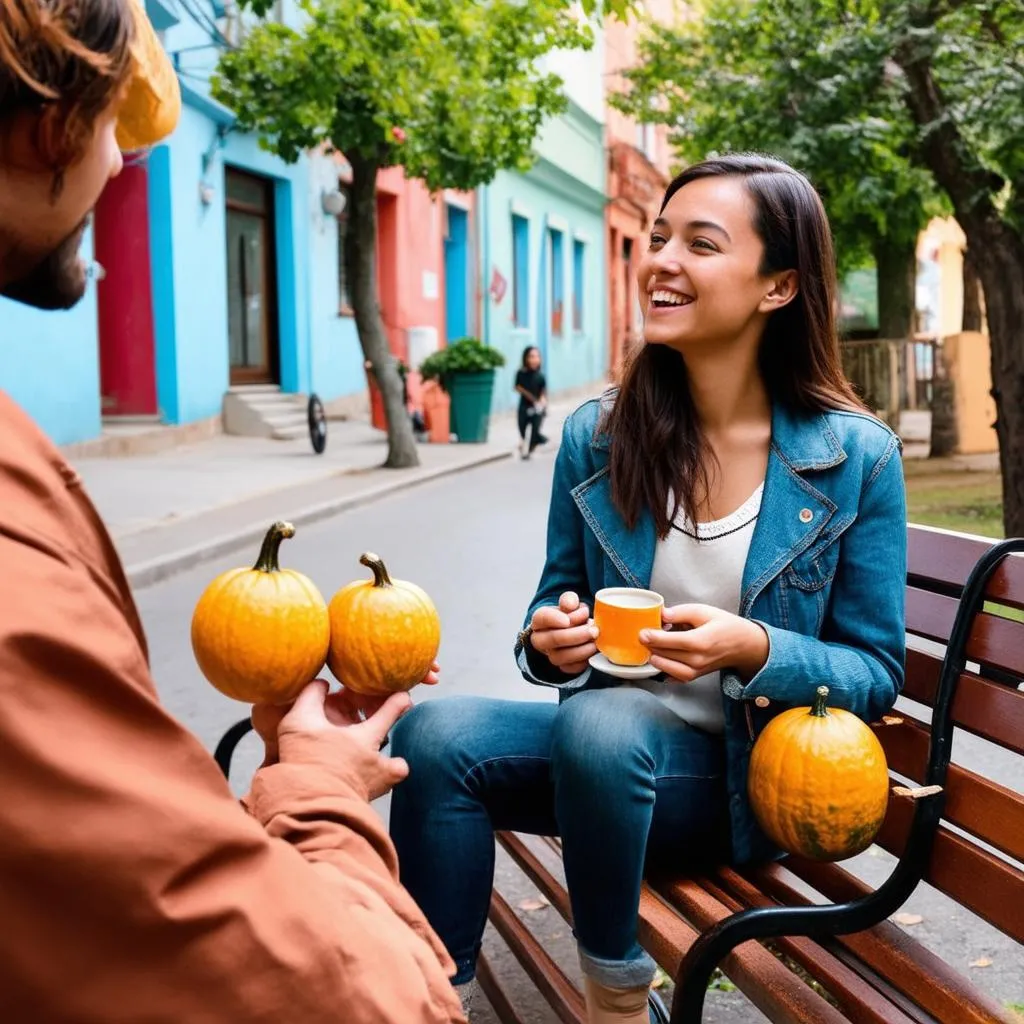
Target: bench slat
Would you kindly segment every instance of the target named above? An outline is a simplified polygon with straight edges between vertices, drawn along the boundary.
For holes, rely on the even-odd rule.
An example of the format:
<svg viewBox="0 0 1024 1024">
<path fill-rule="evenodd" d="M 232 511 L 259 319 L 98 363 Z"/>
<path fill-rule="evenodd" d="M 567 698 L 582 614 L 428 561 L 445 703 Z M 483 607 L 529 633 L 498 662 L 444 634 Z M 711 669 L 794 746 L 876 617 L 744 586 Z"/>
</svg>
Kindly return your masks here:
<svg viewBox="0 0 1024 1024">
<path fill-rule="evenodd" d="M 982 612 L 974 618 L 967 645 L 967 656 L 969 660 L 996 667 L 1018 678 L 1024 677 L 1024 623 Z M 955 598 L 908 586 L 906 606 L 906 625 L 909 632 L 940 643 L 947 643 L 958 605 Z"/>
<path fill-rule="evenodd" d="M 908 530 L 908 575 L 913 585 L 933 589 L 939 589 L 952 596 L 958 596 L 968 575 L 978 560 L 991 547 L 991 542 L 912 526 Z M 992 578 L 986 592 L 989 599 L 1018 608 L 1024 608 L 1024 557 L 1010 556 L 1004 560 Z"/>
<path fill-rule="evenodd" d="M 496 930 L 501 936 L 551 1008 L 564 1024 L 585 1024 L 586 1019 L 583 997 L 526 926 L 521 922 L 507 902 L 498 892 L 492 892 L 489 917 Z"/>
<path fill-rule="evenodd" d="M 998 928 L 1018 942 L 1024 942 L 1024 872 L 945 827 L 937 832 L 925 880 Z M 913 800 L 890 793 L 888 814 L 875 842 L 898 857 L 902 855 L 913 816 Z"/>
<path fill-rule="evenodd" d="M 866 931 L 838 937 L 836 941 L 909 996 L 940 1021 L 967 1024 L 1013 1024 L 1009 1014 L 940 958 L 892 922 L 885 921 Z M 812 902 L 801 889 L 793 876 L 810 885 L 830 902 L 844 902 L 868 895 L 873 889 L 838 865 L 815 862 L 788 856 L 782 863 L 759 867 L 748 872 L 761 889 L 788 905 L 808 904 Z"/>
<path fill-rule="evenodd" d="M 952 763 L 947 778 L 944 818 L 1018 861 L 1024 861 L 1024 797 L 1003 786 Z M 927 764 L 930 738 L 927 729 L 906 718 L 902 723 L 876 727 L 875 731 L 884 748 L 890 769 L 918 783 L 923 782 Z"/>
<path fill-rule="evenodd" d="M 777 1021 L 802 1022 L 809 1024 L 847 1024 L 847 1020 L 838 1010 L 816 993 L 788 969 L 767 949 L 759 943 L 751 941 L 741 945 L 723 961 L 722 969 L 728 976 L 769 1019 Z M 664 897 L 701 931 L 706 930 L 731 912 L 691 879 L 678 879 L 664 882 L 652 880 L 652 888 Z"/>
<path fill-rule="evenodd" d="M 845 1020 L 824 1000 L 810 989 L 758 943 L 745 943 L 723 961 L 722 969 L 744 994 L 770 1018 L 809 1024 L 845 1024 Z M 675 977 L 684 956 L 698 936 L 692 924 L 679 916 L 654 886 L 644 884 L 642 890 L 639 911 L 639 937 L 643 946 L 663 969 Z M 571 912 L 566 891 L 523 840 L 515 833 L 497 832 L 497 840 L 560 914 L 571 924 Z M 728 915 L 728 909 L 716 903 L 717 919 Z"/>
<path fill-rule="evenodd" d="M 481 953 L 478 958 L 476 969 L 476 977 L 480 987 L 494 1011 L 501 1024 L 526 1024 L 522 1017 L 518 1014 L 506 992 L 498 981 L 485 955 Z"/>
<path fill-rule="evenodd" d="M 1018 753 L 1024 754 L 1024 694 L 1003 684 L 982 679 L 973 673 L 965 672 L 960 677 L 953 706 L 953 716 L 957 725 L 973 733 Z M 933 707 L 941 665 L 941 660 L 923 651 L 908 649 L 906 661 L 906 681 L 903 693 L 907 697 Z"/>
<path fill-rule="evenodd" d="M 852 1024 L 918 1024 L 920 1018 L 912 1018 L 901 1012 L 883 995 L 858 974 L 815 941 L 805 937 L 785 937 L 771 940 L 775 946 L 821 984 L 838 1003 Z M 778 904 L 736 873 L 721 872 L 714 878 L 698 879 L 706 891 L 734 913 L 749 907 L 772 907 Z"/>
</svg>

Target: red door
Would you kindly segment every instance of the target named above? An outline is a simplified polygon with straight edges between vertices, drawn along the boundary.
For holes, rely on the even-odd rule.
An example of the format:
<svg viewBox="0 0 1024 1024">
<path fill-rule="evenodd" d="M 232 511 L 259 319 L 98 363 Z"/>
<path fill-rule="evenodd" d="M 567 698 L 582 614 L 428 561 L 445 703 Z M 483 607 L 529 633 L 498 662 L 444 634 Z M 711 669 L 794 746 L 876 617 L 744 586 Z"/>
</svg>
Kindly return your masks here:
<svg viewBox="0 0 1024 1024">
<path fill-rule="evenodd" d="M 145 163 L 126 165 L 121 174 L 107 185 L 97 206 L 94 219 L 95 255 L 105 274 L 98 286 L 98 311 L 101 412 L 105 417 L 157 415 L 157 405 L 148 208 L 148 177 Z"/>
</svg>

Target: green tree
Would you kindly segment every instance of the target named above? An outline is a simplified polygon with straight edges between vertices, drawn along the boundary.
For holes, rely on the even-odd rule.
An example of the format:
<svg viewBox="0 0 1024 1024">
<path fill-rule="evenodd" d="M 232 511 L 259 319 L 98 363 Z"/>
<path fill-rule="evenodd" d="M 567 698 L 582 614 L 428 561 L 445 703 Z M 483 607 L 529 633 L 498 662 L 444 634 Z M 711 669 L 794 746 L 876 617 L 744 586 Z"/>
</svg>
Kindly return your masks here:
<svg viewBox="0 0 1024 1024">
<path fill-rule="evenodd" d="M 407 467 L 419 463 L 415 443 L 403 403 L 401 381 L 389 351 L 379 309 L 376 278 L 376 180 L 381 169 L 400 164 L 433 191 L 445 188 L 472 189 L 491 180 L 501 168 L 527 170 L 533 161 L 532 146 L 542 122 L 566 108 L 561 78 L 538 68 L 538 58 L 556 48 L 589 48 L 594 40 L 591 26 L 566 0 L 490 0 L 485 5 L 471 0 L 298 0 L 302 20 L 298 28 L 263 21 L 249 32 L 240 48 L 223 54 L 213 84 L 214 94 L 237 113 L 240 128 L 258 133 L 263 145 L 290 163 L 315 147 L 327 146 L 344 154 L 352 169 L 344 262 L 361 348 L 380 386 L 388 422 L 388 467 Z M 267 15 L 273 0 L 242 0 L 258 17 Z M 616 0 L 614 8 L 624 15 L 629 0 Z M 594 14 L 596 0 L 588 0 L 587 9 Z"/>
<path fill-rule="evenodd" d="M 819 181 L 836 226 L 843 255 L 870 244 L 870 232 L 856 229 L 861 216 L 883 236 L 897 239 L 930 212 L 930 177 L 966 235 L 972 271 L 981 283 L 989 329 L 1007 534 L 1024 535 L 1024 21 L 1020 0 L 710 0 L 705 10 L 710 22 L 673 33 L 656 32 L 643 57 L 647 65 L 633 75 L 636 98 L 673 126 L 684 156 L 695 156 L 694 147 L 772 146 L 776 130 L 789 147 L 782 150 Z M 665 93 L 664 108 L 658 110 L 658 91 Z"/>
<path fill-rule="evenodd" d="M 802 3 L 800 18 L 773 0 L 710 0 L 693 17 L 677 25 L 651 25 L 641 44 L 639 65 L 627 72 L 629 93 L 611 99 L 613 104 L 638 117 L 670 124 L 670 139 L 683 161 L 692 162 L 712 153 L 748 150 L 774 153 L 808 173 L 823 196 L 835 233 L 841 273 L 874 261 L 877 268 L 881 337 L 906 338 L 913 329 L 916 238 L 930 216 L 941 209 L 931 174 L 909 162 L 906 156 L 914 127 L 899 95 L 885 84 L 884 62 L 851 62 L 851 40 L 826 3 Z"/>
</svg>

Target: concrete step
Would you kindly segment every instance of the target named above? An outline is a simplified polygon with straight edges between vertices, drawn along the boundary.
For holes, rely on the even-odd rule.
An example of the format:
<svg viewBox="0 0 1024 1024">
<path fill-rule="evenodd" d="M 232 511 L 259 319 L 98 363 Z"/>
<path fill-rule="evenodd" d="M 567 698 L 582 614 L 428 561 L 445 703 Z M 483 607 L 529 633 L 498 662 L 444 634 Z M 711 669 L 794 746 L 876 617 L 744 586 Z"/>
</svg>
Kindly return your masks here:
<svg viewBox="0 0 1024 1024">
<path fill-rule="evenodd" d="M 308 432 L 305 396 L 282 393 L 279 388 L 264 386 L 230 388 L 224 397 L 224 428 L 226 433 L 245 436 L 268 437 L 299 437 Z"/>
<path fill-rule="evenodd" d="M 309 434 L 308 424 L 304 421 L 301 423 L 290 425 L 275 426 L 272 435 L 272 439 L 283 440 L 293 440 L 303 438 L 307 438 Z"/>
</svg>

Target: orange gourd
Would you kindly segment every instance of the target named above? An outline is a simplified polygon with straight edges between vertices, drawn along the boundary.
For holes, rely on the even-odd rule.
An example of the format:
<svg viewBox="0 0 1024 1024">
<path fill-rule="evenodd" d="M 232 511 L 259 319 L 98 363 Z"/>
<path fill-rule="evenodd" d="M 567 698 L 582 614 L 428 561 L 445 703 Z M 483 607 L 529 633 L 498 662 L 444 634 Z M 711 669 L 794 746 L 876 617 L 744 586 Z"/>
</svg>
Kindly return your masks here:
<svg viewBox="0 0 1024 1024">
<path fill-rule="evenodd" d="M 327 659 L 330 669 L 346 688 L 365 695 L 381 695 L 408 690 L 424 679 L 437 655 L 440 642 L 440 621 L 436 608 L 427 594 L 415 584 L 391 578 L 382 560 L 372 553 L 364 553 L 359 562 L 372 570 L 374 579 L 353 581 L 337 592 L 330 603 L 330 647 Z"/>
<path fill-rule="evenodd" d="M 199 667 L 208 681 L 225 695 L 249 703 L 288 703 L 322 670 L 327 654 L 330 627 L 326 601 L 311 580 L 300 572 L 279 568 L 279 550 L 282 540 L 294 536 L 295 529 L 290 523 L 278 522 L 269 528 L 254 567 L 228 570 L 212 581 L 199 599 L 193 615 L 191 631 L 192 646 Z"/>
<path fill-rule="evenodd" d="M 748 794 L 756 817 L 764 833 L 781 849 L 818 861 L 836 861 L 851 857 L 869 847 L 883 822 L 888 804 L 889 778 L 884 751 L 877 737 L 865 723 L 847 710 L 827 708 L 828 687 L 820 686 L 813 707 L 792 708 L 775 717 L 760 734 L 752 752 L 748 777 Z"/>
</svg>

